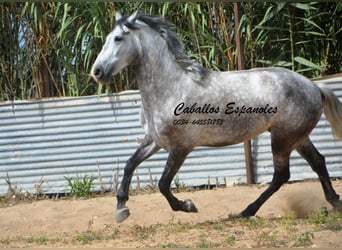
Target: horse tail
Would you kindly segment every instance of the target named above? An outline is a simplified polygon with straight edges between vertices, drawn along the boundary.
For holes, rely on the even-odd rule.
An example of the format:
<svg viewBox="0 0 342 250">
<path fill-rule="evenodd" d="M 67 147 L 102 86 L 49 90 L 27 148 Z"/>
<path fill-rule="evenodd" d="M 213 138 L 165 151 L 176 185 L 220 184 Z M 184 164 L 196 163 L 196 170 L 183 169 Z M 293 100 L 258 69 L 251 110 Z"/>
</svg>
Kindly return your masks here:
<svg viewBox="0 0 342 250">
<path fill-rule="evenodd" d="M 323 101 L 324 108 L 324 112 L 327 118 L 327 119 L 331 125 L 334 134 L 341 139 L 342 139 L 342 104 L 339 100 L 330 89 L 324 88 L 320 89 Z"/>
</svg>

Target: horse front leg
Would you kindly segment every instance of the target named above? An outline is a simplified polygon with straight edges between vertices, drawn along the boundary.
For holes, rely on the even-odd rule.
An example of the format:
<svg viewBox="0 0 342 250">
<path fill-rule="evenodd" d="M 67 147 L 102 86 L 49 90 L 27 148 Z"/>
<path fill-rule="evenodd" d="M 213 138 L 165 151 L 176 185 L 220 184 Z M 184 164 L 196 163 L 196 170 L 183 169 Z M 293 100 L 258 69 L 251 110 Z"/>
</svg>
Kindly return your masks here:
<svg viewBox="0 0 342 250">
<path fill-rule="evenodd" d="M 158 184 L 160 192 L 165 196 L 171 207 L 174 211 L 195 212 L 199 212 L 191 200 L 187 199 L 183 201 L 177 199 L 172 193 L 170 189 L 171 182 L 183 163 L 186 157 L 189 152 L 188 150 L 171 150 L 163 173 L 161 178 Z"/>
<path fill-rule="evenodd" d="M 117 193 L 117 203 L 116 220 L 119 224 L 126 219 L 127 219 L 130 214 L 129 210 L 126 206 L 126 203 L 129 198 L 128 194 L 132 176 L 134 171 L 139 164 L 151 156 L 161 148 L 156 145 L 150 136 L 146 135 L 142 143 L 133 155 L 129 159 L 126 164 L 124 171 L 124 175 L 121 184 Z"/>
</svg>

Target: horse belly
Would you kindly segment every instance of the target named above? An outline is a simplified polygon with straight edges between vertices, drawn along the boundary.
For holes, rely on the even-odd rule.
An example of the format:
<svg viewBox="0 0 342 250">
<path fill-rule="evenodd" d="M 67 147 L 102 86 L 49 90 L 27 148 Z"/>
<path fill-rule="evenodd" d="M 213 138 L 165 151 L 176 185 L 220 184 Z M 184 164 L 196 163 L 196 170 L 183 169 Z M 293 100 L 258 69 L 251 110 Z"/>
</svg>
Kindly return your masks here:
<svg viewBox="0 0 342 250">
<path fill-rule="evenodd" d="M 263 118 L 255 116 L 256 117 L 249 117 L 242 119 L 237 119 L 233 120 L 227 119 L 223 119 L 223 124 L 219 126 L 207 126 L 199 129 L 198 136 L 198 143 L 201 146 L 223 146 L 236 144 L 255 137 L 261 133 L 265 132 L 269 128 L 271 124 L 271 119 L 266 117 Z"/>
</svg>

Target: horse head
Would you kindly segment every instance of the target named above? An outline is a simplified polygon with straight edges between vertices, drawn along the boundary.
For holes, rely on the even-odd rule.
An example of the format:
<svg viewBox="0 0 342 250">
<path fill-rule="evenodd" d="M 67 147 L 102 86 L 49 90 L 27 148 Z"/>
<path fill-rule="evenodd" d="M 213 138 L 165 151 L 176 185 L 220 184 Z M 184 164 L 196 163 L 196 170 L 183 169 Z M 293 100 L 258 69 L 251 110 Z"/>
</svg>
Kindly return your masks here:
<svg viewBox="0 0 342 250">
<path fill-rule="evenodd" d="M 137 18 L 137 12 L 135 12 L 131 15 L 129 17 L 123 16 L 117 11 L 115 18 L 117 23 L 111 33 L 109 33 L 103 46 L 101 51 L 92 67 L 91 74 L 95 81 L 104 83 L 109 82 L 111 76 L 118 73 L 127 66 L 133 63 L 137 57 L 138 53 L 138 47 L 135 39 L 131 31 L 136 27 L 135 23 Z"/>
</svg>

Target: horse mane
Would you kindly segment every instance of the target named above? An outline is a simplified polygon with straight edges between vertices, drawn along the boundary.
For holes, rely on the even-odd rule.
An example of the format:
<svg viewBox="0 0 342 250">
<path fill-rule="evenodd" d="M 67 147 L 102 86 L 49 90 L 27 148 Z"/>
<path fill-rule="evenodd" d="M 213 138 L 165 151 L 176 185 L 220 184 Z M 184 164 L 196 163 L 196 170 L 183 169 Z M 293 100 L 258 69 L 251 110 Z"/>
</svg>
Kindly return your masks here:
<svg viewBox="0 0 342 250">
<path fill-rule="evenodd" d="M 174 60 L 180 65 L 182 69 L 186 71 L 190 78 L 196 82 L 201 83 L 205 78 L 207 70 L 203 67 L 197 62 L 190 59 L 184 50 L 184 46 L 176 34 L 172 30 L 175 26 L 171 23 L 160 17 L 150 15 L 146 14 L 138 14 L 136 20 L 140 21 L 144 23 L 154 30 L 160 34 L 162 38 L 166 41 L 167 47 L 173 57 Z M 141 27 L 138 22 L 130 23 L 128 22 L 127 17 L 122 17 L 119 21 L 118 25 L 124 25 L 131 29 L 138 29 Z"/>
</svg>

